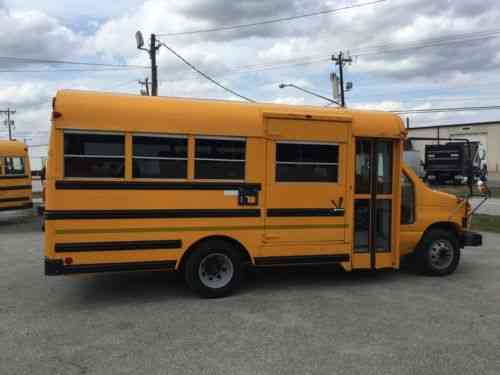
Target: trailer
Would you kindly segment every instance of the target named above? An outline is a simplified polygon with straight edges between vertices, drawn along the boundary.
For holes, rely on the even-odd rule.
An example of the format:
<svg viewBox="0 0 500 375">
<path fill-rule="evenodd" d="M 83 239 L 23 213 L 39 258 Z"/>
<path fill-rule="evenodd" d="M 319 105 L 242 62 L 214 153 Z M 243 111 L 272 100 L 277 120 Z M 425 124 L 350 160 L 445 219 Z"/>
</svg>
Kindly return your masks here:
<svg viewBox="0 0 500 375">
<path fill-rule="evenodd" d="M 479 142 L 462 142 L 452 141 L 444 144 L 431 144 L 425 145 L 425 156 L 424 169 L 425 173 L 424 178 L 430 182 L 443 183 L 449 181 L 458 182 L 462 182 L 466 181 L 469 175 L 469 168 L 472 168 L 472 175 L 475 180 L 487 174 L 487 170 L 483 160 L 485 160 L 485 154 Z"/>
</svg>

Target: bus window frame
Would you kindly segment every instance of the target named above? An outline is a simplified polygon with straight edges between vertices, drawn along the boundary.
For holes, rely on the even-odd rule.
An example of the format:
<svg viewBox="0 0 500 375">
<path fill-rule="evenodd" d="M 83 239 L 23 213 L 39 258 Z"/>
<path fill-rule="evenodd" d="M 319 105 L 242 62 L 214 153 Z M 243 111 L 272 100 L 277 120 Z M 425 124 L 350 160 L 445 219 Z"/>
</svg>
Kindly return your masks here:
<svg viewBox="0 0 500 375">
<path fill-rule="evenodd" d="M 61 143 L 60 147 L 62 151 L 61 154 L 62 156 L 60 161 L 62 178 L 66 180 L 86 180 L 90 181 L 94 180 L 117 181 L 123 181 L 127 180 L 127 138 L 129 134 L 123 131 L 107 131 L 91 130 L 69 129 L 62 129 L 61 134 Z M 64 138 L 65 134 L 79 134 L 102 135 L 114 135 L 123 136 L 124 140 L 124 151 L 123 156 L 117 156 L 93 155 L 89 156 L 85 155 L 77 155 L 67 154 L 70 156 L 90 159 L 91 158 L 98 158 L 123 159 L 124 170 L 123 177 L 86 177 L 66 176 L 65 163 L 66 154 L 64 148 Z"/>
<path fill-rule="evenodd" d="M 296 140 L 276 140 L 274 143 L 275 150 L 274 151 L 274 174 L 273 178 L 275 184 L 339 184 L 341 179 L 340 167 L 341 163 L 341 144 L 336 142 L 315 141 L 311 141 L 305 140 L 306 141 Z M 316 145 L 337 146 L 337 163 L 309 162 L 278 162 L 277 158 L 278 148 L 279 144 L 311 145 Z M 333 165 L 337 167 L 336 177 L 336 181 L 282 181 L 277 179 L 278 167 L 279 164 L 290 164 L 313 165 Z"/>
<path fill-rule="evenodd" d="M 130 180 L 151 181 L 188 181 L 190 173 L 189 174 L 190 146 L 190 136 L 185 134 L 153 133 L 137 133 L 125 133 L 125 137 L 130 136 L 130 141 L 131 149 L 130 153 L 131 159 L 130 169 L 131 167 L 130 176 Z M 169 139 L 186 139 L 186 158 L 161 157 L 154 157 L 134 156 L 134 137 L 166 138 Z M 186 178 L 153 177 L 134 177 L 134 159 L 151 160 L 186 160 Z M 124 153 L 127 160 L 127 151 Z"/>
<path fill-rule="evenodd" d="M 0 165 L 0 167 L 2 167 L 3 167 L 3 175 L 2 172 L 1 168 L 0 168 L 0 175 L 7 177 L 11 177 L 26 176 L 26 160 L 25 156 L 13 155 L 14 156 L 7 155 L 5 155 L 1 157 L 3 160 L 3 164 Z M 22 173 L 7 173 L 7 160 L 8 158 L 12 159 L 17 158 L 21 160 L 22 166 Z"/>
<path fill-rule="evenodd" d="M 192 138 L 193 140 L 192 145 L 193 149 L 191 154 L 188 148 L 188 159 L 192 154 L 192 165 L 193 163 L 192 179 L 196 181 L 208 181 L 212 182 L 216 181 L 231 182 L 242 182 L 246 181 L 248 173 L 248 137 L 239 137 L 217 136 L 193 135 Z M 245 159 L 229 159 L 207 158 L 200 158 L 196 157 L 196 139 L 204 140 L 227 141 L 241 141 L 245 143 Z M 203 161 L 226 162 L 235 162 L 239 163 L 243 162 L 244 170 L 244 174 L 242 179 L 218 178 L 196 178 L 196 161 Z M 189 149 L 189 142 L 188 147 Z"/>
<path fill-rule="evenodd" d="M 400 186 L 401 192 L 400 223 L 401 226 L 405 225 L 406 226 L 415 225 L 417 222 L 417 197 L 416 184 L 414 180 L 412 178 L 409 173 L 407 173 L 405 169 L 401 168 L 401 174 L 400 179 L 402 175 L 403 176 L 406 177 L 411 184 L 412 184 L 413 196 L 413 209 L 412 207 L 413 215 L 413 221 L 410 223 L 404 223 L 402 222 L 403 214 L 402 216 L 403 211 L 403 207 L 402 206 L 404 201 L 403 198 L 403 185 L 402 181 Z"/>
</svg>

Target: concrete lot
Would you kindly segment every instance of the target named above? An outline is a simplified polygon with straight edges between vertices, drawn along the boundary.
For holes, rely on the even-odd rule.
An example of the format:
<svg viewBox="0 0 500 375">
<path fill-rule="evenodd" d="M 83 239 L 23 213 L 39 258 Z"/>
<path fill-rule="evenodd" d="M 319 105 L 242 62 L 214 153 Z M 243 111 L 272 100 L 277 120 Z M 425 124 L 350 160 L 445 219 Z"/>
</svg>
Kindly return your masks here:
<svg viewBox="0 0 500 375">
<path fill-rule="evenodd" d="M 46 278 L 43 274 L 40 223 L 29 214 L 5 214 L 0 215 L 0 374 L 288 374 L 500 374 L 500 235 L 485 234 L 485 247 L 464 250 L 461 266 L 455 274 L 446 278 L 433 278 L 415 275 L 409 271 L 370 273 L 347 273 L 330 268 L 260 271 L 233 297 L 217 300 L 199 300 L 173 275 L 161 273 L 144 273 Z"/>
</svg>

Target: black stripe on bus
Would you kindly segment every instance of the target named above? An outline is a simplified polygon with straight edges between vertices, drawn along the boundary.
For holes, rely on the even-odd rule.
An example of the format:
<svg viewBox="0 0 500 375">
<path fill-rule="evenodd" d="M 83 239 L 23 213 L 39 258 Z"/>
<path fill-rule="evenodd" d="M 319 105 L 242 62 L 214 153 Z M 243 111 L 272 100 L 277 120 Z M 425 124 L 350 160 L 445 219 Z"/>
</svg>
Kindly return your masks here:
<svg viewBox="0 0 500 375">
<path fill-rule="evenodd" d="M 248 189 L 261 190 L 261 183 L 236 183 L 227 182 L 222 183 L 214 182 L 165 182 L 129 181 L 75 181 L 57 180 L 55 184 L 56 189 L 67 190 L 231 190 Z"/>
<path fill-rule="evenodd" d="M 6 211 L 17 210 L 28 209 L 33 207 L 33 203 L 31 202 L 20 205 L 6 207 L 2 207 L 1 206 L 0 211 Z"/>
<path fill-rule="evenodd" d="M 267 210 L 267 216 L 270 217 L 317 217 L 340 216 L 344 216 L 344 209 L 340 209 L 308 208 L 271 208 Z"/>
<path fill-rule="evenodd" d="M 242 217 L 260 217 L 261 213 L 259 209 L 156 209 L 146 210 L 141 209 L 137 210 L 71 210 L 59 211 L 45 210 L 45 220 L 61 220 L 94 219 L 143 219 L 166 218 L 219 218 Z"/>
<path fill-rule="evenodd" d="M 0 187 L 0 191 L 17 190 L 33 189 L 31 185 L 14 185 L 12 186 L 6 186 Z"/>
<path fill-rule="evenodd" d="M 14 198 L 8 198 L 0 199 L 0 203 L 11 202 L 27 201 L 31 198 L 27 197 L 18 197 Z"/>
<path fill-rule="evenodd" d="M 64 265 L 61 259 L 55 260 L 45 259 L 45 275 L 50 276 L 61 275 L 66 274 L 87 273 L 112 272 L 134 271 L 147 270 L 174 270 L 176 265 L 176 261 L 160 261 L 138 262 L 95 264 L 69 265 Z"/>
<path fill-rule="evenodd" d="M 181 240 L 157 240 L 153 241 L 128 241 L 106 242 L 96 242 L 74 243 L 61 243 L 55 244 L 55 252 L 81 252 L 104 251 L 115 251 L 138 250 L 177 249 L 182 247 L 182 243 Z"/>
<path fill-rule="evenodd" d="M 346 262 L 350 260 L 350 254 L 334 254 L 332 255 L 322 255 L 300 256 L 282 256 L 260 257 L 255 257 L 255 266 L 266 266 L 289 265 L 304 265 L 327 264 L 343 262 Z"/>
<path fill-rule="evenodd" d="M 9 175 L 7 176 L 0 176 L 0 180 L 9 179 L 26 179 L 30 177 L 26 175 Z"/>
</svg>

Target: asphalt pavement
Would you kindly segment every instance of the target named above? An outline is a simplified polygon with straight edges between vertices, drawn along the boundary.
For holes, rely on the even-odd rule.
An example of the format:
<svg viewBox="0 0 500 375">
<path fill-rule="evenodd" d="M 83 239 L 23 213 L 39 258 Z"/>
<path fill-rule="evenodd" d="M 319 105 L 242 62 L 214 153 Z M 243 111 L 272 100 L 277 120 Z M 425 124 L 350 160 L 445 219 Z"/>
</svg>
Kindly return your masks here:
<svg viewBox="0 0 500 375">
<path fill-rule="evenodd" d="M 42 236 L 39 220 L 28 214 L 1 214 L 0 220 L 0 375 L 39 374 L 287 374 L 454 374 L 500 374 L 500 235 L 484 234 L 484 247 L 465 249 L 457 272 L 443 279 L 416 275 L 409 270 L 347 273 L 332 267 L 265 270 L 253 273 L 238 294 L 225 299 L 203 300 L 193 295 L 176 275 L 158 272 L 50 277 L 43 276 Z"/>
</svg>

